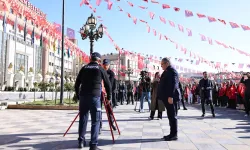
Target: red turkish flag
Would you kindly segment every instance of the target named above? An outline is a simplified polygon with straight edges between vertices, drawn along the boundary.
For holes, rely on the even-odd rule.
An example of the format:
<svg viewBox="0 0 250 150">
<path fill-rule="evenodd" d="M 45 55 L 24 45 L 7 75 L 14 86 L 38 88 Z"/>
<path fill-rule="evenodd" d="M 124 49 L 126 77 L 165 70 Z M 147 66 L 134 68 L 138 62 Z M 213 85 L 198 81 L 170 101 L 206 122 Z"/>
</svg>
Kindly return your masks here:
<svg viewBox="0 0 250 150">
<path fill-rule="evenodd" d="M 147 25 L 147 30 L 149 34 L 150 32 L 150 27 L 151 26 Z"/>
<path fill-rule="evenodd" d="M 153 19 L 155 14 L 153 12 L 149 12 L 150 18 Z"/>
<path fill-rule="evenodd" d="M 101 0 L 96 0 L 96 5 L 99 6 L 101 4 Z"/>
<path fill-rule="evenodd" d="M 180 8 L 174 7 L 174 9 L 176 12 L 180 11 Z"/>
<path fill-rule="evenodd" d="M 137 20 L 136 16 L 135 18 L 134 16 L 133 21 L 136 25 Z"/>
<path fill-rule="evenodd" d="M 144 2 L 148 2 L 148 0 L 143 0 Z"/>
<path fill-rule="evenodd" d="M 147 7 L 141 6 L 137 6 L 142 9 L 147 9 Z"/>
<path fill-rule="evenodd" d="M 229 24 L 230 24 L 232 28 L 239 28 L 239 25 L 233 22 L 229 22 Z"/>
<path fill-rule="evenodd" d="M 186 28 L 187 32 L 188 32 L 188 36 L 192 36 L 192 31 L 190 29 Z"/>
<path fill-rule="evenodd" d="M 113 3 L 110 1 L 108 1 L 108 9 L 111 10 Z"/>
<path fill-rule="evenodd" d="M 89 1 L 87 0 L 82 0 L 81 4 L 80 2 L 80 8 L 83 4 L 88 5 L 89 5 Z"/>
<path fill-rule="evenodd" d="M 131 17 L 130 13 L 127 13 L 128 17 L 131 18 Z"/>
<path fill-rule="evenodd" d="M 218 18 L 219 21 L 225 25 L 226 25 L 226 24 L 225 20 L 219 19 Z"/>
<path fill-rule="evenodd" d="M 197 12 L 197 16 L 200 18 L 205 18 L 206 16 L 202 14 L 198 13 Z"/>
<path fill-rule="evenodd" d="M 127 2 L 132 8 L 134 6 L 131 2 L 127 1 Z"/>
<path fill-rule="evenodd" d="M 169 20 L 169 24 L 173 27 L 175 27 L 175 26 L 174 22 L 173 22 Z"/>
<path fill-rule="evenodd" d="M 183 26 L 182 26 L 178 24 L 179 31 L 184 32 Z"/>
<path fill-rule="evenodd" d="M 159 16 L 161 23 L 162 21 L 165 25 L 166 23 L 166 21 L 164 17 Z"/>
<path fill-rule="evenodd" d="M 160 3 L 154 0 L 151 0 L 151 3 L 155 3 L 158 4 Z"/>
<path fill-rule="evenodd" d="M 119 11 L 123 11 L 122 7 L 121 9 L 120 6 L 119 7 L 118 5 Z"/>
<path fill-rule="evenodd" d="M 146 23 L 148 22 L 145 21 L 140 19 L 141 22 Z"/>
<path fill-rule="evenodd" d="M 216 22 L 216 19 L 213 17 L 208 16 L 209 23 L 210 22 Z"/>
<path fill-rule="evenodd" d="M 170 7 L 170 6 L 166 4 L 162 4 L 162 8 L 165 9 L 171 8 Z"/>
<path fill-rule="evenodd" d="M 153 32 L 156 37 L 157 34 L 155 28 L 154 30 L 153 28 Z"/>
</svg>

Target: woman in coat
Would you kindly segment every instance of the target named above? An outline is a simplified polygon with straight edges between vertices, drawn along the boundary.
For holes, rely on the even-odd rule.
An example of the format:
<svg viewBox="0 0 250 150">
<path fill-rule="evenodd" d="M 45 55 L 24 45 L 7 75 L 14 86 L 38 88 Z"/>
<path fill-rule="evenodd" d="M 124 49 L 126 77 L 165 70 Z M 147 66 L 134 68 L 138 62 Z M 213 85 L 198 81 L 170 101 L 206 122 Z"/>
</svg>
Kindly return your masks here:
<svg viewBox="0 0 250 150">
<path fill-rule="evenodd" d="M 157 99 L 157 91 L 160 78 L 160 74 L 161 73 L 157 72 L 155 73 L 155 77 L 152 84 L 151 93 L 152 97 L 151 95 L 151 108 L 150 106 L 151 111 L 149 119 L 152 120 L 154 119 L 155 111 L 158 110 L 158 119 L 162 119 L 162 112 L 165 111 L 165 107 L 162 101 Z"/>
</svg>

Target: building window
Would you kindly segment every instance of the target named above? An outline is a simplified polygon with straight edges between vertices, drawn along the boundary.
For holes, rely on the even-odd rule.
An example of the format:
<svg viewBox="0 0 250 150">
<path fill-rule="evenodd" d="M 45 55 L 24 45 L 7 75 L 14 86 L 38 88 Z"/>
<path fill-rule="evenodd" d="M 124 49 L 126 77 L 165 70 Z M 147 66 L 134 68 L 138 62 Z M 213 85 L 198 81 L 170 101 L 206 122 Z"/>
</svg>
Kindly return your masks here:
<svg viewBox="0 0 250 150">
<path fill-rule="evenodd" d="M 24 67 L 24 70 L 23 70 L 26 75 L 28 71 L 28 56 L 27 55 L 19 54 L 17 52 L 16 56 L 15 61 L 16 59 L 15 64 L 15 72 L 18 72 L 20 70 L 21 66 Z"/>
<path fill-rule="evenodd" d="M 153 69 L 155 70 L 155 65 L 153 65 Z"/>
<path fill-rule="evenodd" d="M 36 72 L 40 72 L 41 74 L 42 68 L 42 49 L 40 47 L 36 47 L 36 51 L 35 56 L 36 59 L 35 60 Z"/>
<path fill-rule="evenodd" d="M 31 21 L 31 24 L 34 25 L 34 23 L 35 22 Z"/>
<path fill-rule="evenodd" d="M 159 66 L 157 66 L 158 71 L 159 70 Z"/>
</svg>

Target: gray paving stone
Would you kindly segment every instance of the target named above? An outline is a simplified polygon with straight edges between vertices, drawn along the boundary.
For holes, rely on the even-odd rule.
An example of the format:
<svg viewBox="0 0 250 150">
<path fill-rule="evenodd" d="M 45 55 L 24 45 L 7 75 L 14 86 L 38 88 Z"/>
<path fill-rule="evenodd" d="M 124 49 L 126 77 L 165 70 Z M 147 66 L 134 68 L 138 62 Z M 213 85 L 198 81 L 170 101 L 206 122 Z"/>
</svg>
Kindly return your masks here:
<svg viewBox="0 0 250 150">
<path fill-rule="evenodd" d="M 178 140 L 167 142 L 161 139 L 163 135 L 168 135 L 170 132 L 169 123 L 165 112 L 163 120 L 148 120 L 149 113 L 139 113 L 133 111 L 134 106 L 130 105 L 125 105 L 117 107 L 114 111 L 122 135 L 118 135 L 117 131 L 114 132 L 115 144 L 113 144 L 111 135 L 107 121 L 106 115 L 103 115 L 103 131 L 99 138 L 99 147 L 105 150 L 162 150 L 187 150 L 185 149 L 192 150 L 220 150 L 229 149 L 250 150 L 250 118 L 243 118 L 244 113 L 239 111 L 234 111 L 223 108 L 216 108 L 216 118 L 212 118 L 209 109 L 205 118 L 200 117 L 201 114 L 200 105 L 196 105 L 188 106 L 188 111 L 180 110 L 178 124 L 179 129 L 178 134 Z M 0 149 L 9 149 L 13 150 L 18 149 L 49 149 L 53 150 L 62 149 L 71 149 L 69 150 L 77 149 L 78 123 L 77 120 L 65 137 L 62 136 L 76 115 L 78 111 L 41 110 L 5 110 L 0 112 Z M 90 121 L 87 127 L 88 132 L 86 136 L 87 142 L 89 142 L 90 136 Z M 90 148 L 83 148 L 87 150 Z M 146 102 L 145 105 L 147 109 Z"/>
</svg>

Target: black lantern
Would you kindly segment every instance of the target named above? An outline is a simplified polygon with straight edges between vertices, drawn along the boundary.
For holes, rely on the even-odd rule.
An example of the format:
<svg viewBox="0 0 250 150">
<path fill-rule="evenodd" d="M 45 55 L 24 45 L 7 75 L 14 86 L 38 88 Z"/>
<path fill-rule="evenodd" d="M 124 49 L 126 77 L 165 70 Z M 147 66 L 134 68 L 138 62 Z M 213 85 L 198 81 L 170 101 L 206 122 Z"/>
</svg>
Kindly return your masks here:
<svg viewBox="0 0 250 150">
<path fill-rule="evenodd" d="M 90 56 L 93 52 L 93 45 L 95 39 L 97 41 L 98 39 L 103 37 L 103 31 L 104 33 L 103 26 L 101 23 L 98 28 L 99 29 L 96 29 L 96 25 L 97 21 L 95 17 L 94 17 L 92 13 L 90 17 L 89 16 L 86 22 L 83 26 L 84 27 L 80 28 L 80 32 L 82 39 L 83 40 L 84 40 L 89 37 L 90 41 Z"/>
</svg>

